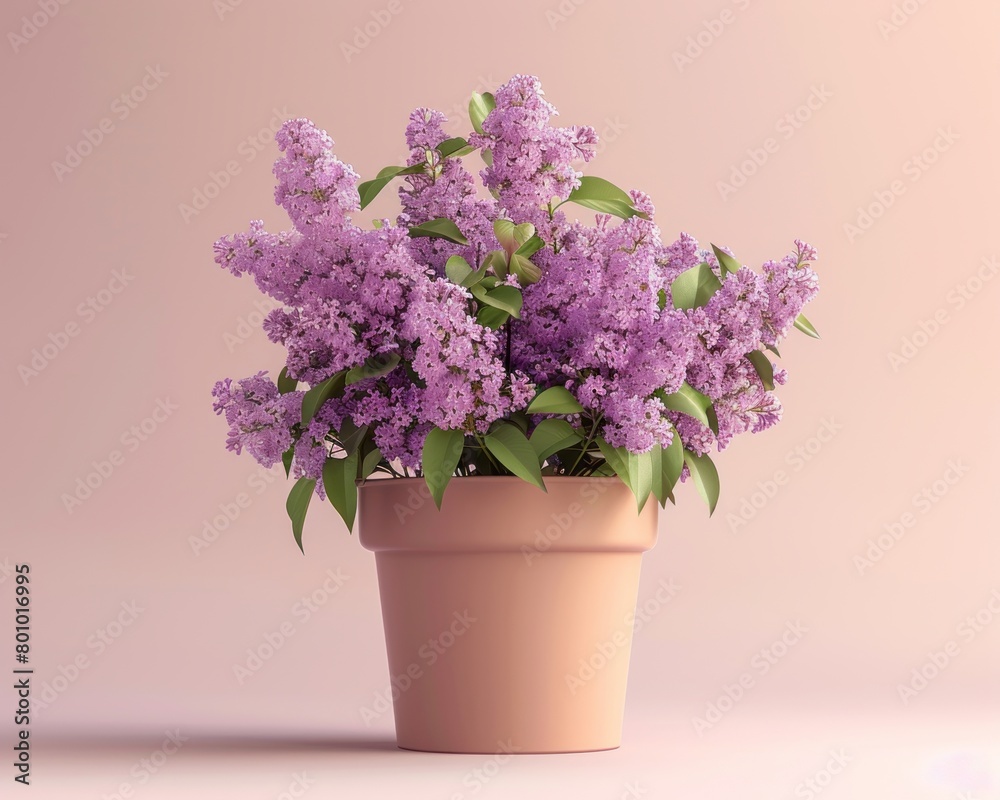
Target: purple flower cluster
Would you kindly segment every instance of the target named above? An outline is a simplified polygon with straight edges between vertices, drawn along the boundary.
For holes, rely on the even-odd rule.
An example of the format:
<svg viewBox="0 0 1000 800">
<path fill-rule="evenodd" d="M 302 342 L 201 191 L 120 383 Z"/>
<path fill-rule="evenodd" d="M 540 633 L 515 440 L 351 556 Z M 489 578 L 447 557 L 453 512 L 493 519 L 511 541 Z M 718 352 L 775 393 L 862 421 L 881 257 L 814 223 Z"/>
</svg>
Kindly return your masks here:
<svg viewBox="0 0 1000 800">
<path fill-rule="evenodd" d="M 796 239 L 796 251 L 778 262 L 768 261 L 760 274 L 744 266 L 725 280 L 706 305 L 689 313 L 695 332 L 695 353 L 686 373 L 688 383 L 712 399 L 718 420 L 717 435 L 690 417 L 674 414 L 673 419 L 687 446 L 697 454 L 707 453 L 715 444 L 722 451 L 737 434 L 763 431 L 780 420 L 783 409 L 774 392 L 766 390 L 746 354 L 775 346 L 789 331 L 803 307 L 818 291 L 817 274 L 804 264 L 815 259 L 815 249 Z M 718 263 L 713 255 L 702 252 L 695 257 L 711 264 L 719 275 Z M 787 374 L 772 363 L 775 384 L 784 384 Z"/>
<path fill-rule="evenodd" d="M 401 214 L 368 230 L 353 223 L 350 215 L 360 208 L 357 173 L 334 156 L 332 139 L 306 119 L 287 121 L 275 137 L 284 156 L 275 163 L 276 202 L 286 210 L 294 229 L 272 234 L 255 220 L 245 232 L 221 238 L 215 245 L 216 262 L 238 276 L 251 275 L 261 291 L 283 304 L 263 324 L 270 340 L 286 348 L 285 379 L 314 388 L 348 374 L 341 391 L 331 392 L 303 424 L 303 391 L 281 390 L 263 372 L 238 382 L 223 380 L 214 387 L 215 408 L 230 424 L 229 449 L 246 450 L 268 468 L 292 448 L 295 475 L 315 478 L 321 494 L 323 465 L 360 429 L 389 471 L 419 469 L 424 440 L 433 427 L 463 431 L 471 441 L 488 433 L 497 422 L 517 415 L 530 430 L 544 417 L 524 413 L 535 394 L 551 385 L 568 388 L 586 411 L 567 417 L 580 431 L 637 454 L 668 444 L 679 434 L 685 448 L 698 455 L 725 448 L 736 434 L 762 431 L 781 419 L 781 405 L 749 356 L 775 349 L 818 289 L 813 248 L 796 240 L 796 251 L 755 271 L 746 266 L 728 270 L 688 235 L 664 244 L 649 196 L 632 190 L 630 212 L 621 220 L 599 213 L 592 224 L 569 219 L 563 205 L 581 185 L 579 166 L 592 158 L 598 138 L 592 127 L 552 127 L 554 111 L 535 77 L 517 75 L 495 92 L 495 107 L 466 139 L 486 157 L 479 178 L 492 197 L 484 199 L 461 158 L 441 153 L 446 118 L 439 112 L 418 107 L 410 116 L 405 135 L 410 154 L 400 186 Z M 524 296 L 520 313 L 497 330 L 476 318 L 483 297 L 447 278 L 444 266 L 451 256 L 460 256 L 475 270 L 485 265 L 493 283 L 517 288 Z M 498 273 L 486 257 L 501 248 L 493 222 L 531 223 L 543 243 L 530 257 L 542 277 L 522 286 L 513 274 Z M 700 305 L 675 307 L 671 285 L 680 274 L 707 263 L 720 287 Z M 711 401 L 718 425 L 710 427 L 667 403 L 682 388 L 696 390 Z M 409 228 L 443 218 L 454 222 L 462 237 L 410 237 Z M 773 365 L 773 384 L 784 384 L 786 373 Z"/>
<path fill-rule="evenodd" d="M 300 420 L 302 392 L 294 392 L 281 395 L 275 383 L 266 377 L 264 371 L 235 383 L 229 379 L 217 382 L 212 393 L 215 398 L 214 408 L 217 413 L 224 413 L 230 428 L 227 447 L 238 454 L 245 449 L 263 466 L 270 468 L 280 461 L 283 453 L 292 443 L 291 427 Z"/>
<path fill-rule="evenodd" d="M 481 173 L 484 186 L 497 193 L 501 206 L 515 222 L 530 222 L 547 234 L 552 225 L 545 212 L 551 199 L 565 200 L 579 184 L 580 173 L 576 168 L 576 163 L 589 161 L 593 157 L 598 139 L 595 130 L 590 126 L 551 127 L 548 120 L 558 112 L 545 98 L 540 83 L 536 77 L 517 75 L 495 93 L 496 107 L 483 123 L 483 134 L 472 134 L 469 142 L 492 151 L 492 164 Z"/>
<path fill-rule="evenodd" d="M 443 126 L 447 118 L 440 112 L 418 107 L 411 115 L 406 131 L 406 141 L 411 150 L 407 165 L 428 164 L 428 174 L 406 176 L 406 185 L 399 190 L 402 211 L 397 220 L 398 225 L 404 227 L 420 224 L 436 218 L 447 218 L 453 220 L 468 240 L 468 246 L 457 246 L 438 239 L 416 239 L 409 247 L 414 258 L 440 275 L 447 257 L 454 254 L 461 255 L 473 263 L 479 254 L 499 247 L 493 232 L 492 221 L 502 215 L 497 201 L 477 199 L 475 180 L 457 158 L 442 159 L 435 148 L 448 138 Z"/>
</svg>

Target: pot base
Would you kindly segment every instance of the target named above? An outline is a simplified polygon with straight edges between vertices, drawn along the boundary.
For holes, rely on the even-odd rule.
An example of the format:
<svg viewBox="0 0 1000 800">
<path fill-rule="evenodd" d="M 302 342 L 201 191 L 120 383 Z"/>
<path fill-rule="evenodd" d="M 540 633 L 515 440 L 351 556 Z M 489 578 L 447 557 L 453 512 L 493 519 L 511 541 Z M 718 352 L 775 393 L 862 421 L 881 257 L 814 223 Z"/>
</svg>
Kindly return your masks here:
<svg viewBox="0 0 1000 800">
<path fill-rule="evenodd" d="M 567 749 L 519 751 L 511 755 L 544 755 L 577 754 L 610 751 L 620 749 L 620 745 L 615 746 L 581 749 Z M 410 752 L 418 752 L 444 754 L 475 755 L 502 755 L 504 751 L 481 751 L 465 749 L 457 750 L 443 750 L 427 749 L 419 747 L 408 747 L 397 743 L 397 748 Z"/>
</svg>

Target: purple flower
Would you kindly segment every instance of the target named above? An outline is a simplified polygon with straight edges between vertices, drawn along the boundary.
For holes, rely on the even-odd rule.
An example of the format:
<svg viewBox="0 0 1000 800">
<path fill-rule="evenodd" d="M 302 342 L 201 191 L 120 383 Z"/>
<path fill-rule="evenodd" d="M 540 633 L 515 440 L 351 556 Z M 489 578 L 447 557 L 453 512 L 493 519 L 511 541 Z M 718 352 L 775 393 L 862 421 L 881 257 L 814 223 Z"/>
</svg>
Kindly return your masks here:
<svg viewBox="0 0 1000 800">
<path fill-rule="evenodd" d="M 468 142 L 491 153 L 477 180 L 460 157 L 442 157 L 438 148 L 447 137 L 443 113 L 422 107 L 411 112 L 405 132 L 409 166 L 423 165 L 422 171 L 399 178 L 400 214 L 375 229 L 355 224 L 349 216 L 360 207 L 357 173 L 334 156 L 330 137 L 306 119 L 290 120 L 278 131 L 275 200 L 288 214 L 292 229 L 272 234 L 256 219 L 242 232 L 222 237 L 215 243 L 215 261 L 236 276 L 250 275 L 260 290 L 281 303 L 262 323 L 270 341 L 284 347 L 286 374 L 301 385 L 286 395 L 262 372 L 240 381 L 222 380 L 214 387 L 215 408 L 229 423 L 228 449 L 245 450 L 268 468 L 293 448 L 292 476 L 312 478 L 321 497 L 325 459 L 342 455 L 348 435 L 378 449 L 384 466 L 418 470 L 425 437 L 434 428 L 454 429 L 478 438 L 512 415 L 529 429 L 544 417 L 522 415 L 538 391 L 559 385 L 571 391 L 585 411 L 565 417 L 582 431 L 636 454 L 669 444 L 679 435 L 685 448 L 699 455 L 726 448 L 736 435 L 761 432 L 781 419 L 781 404 L 754 367 L 785 337 L 818 288 L 813 247 L 795 239 L 795 251 L 754 271 L 748 264 L 731 273 L 685 232 L 671 243 L 663 242 L 651 197 L 633 188 L 626 195 L 643 215 L 623 220 L 589 212 L 591 222 L 568 216 L 582 207 L 563 203 L 580 183 L 580 168 L 594 156 L 598 137 L 591 126 L 552 126 L 556 113 L 535 77 L 516 75 L 495 92 L 496 106 Z M 532 224 L 544 245 L 530 256 L 542 277 L 528 286 L 495 264 L 474 294 L 446 278 L 445 263 L 457 254 L 477 270 L 500 245 L 492 225 L 500 219 Z M 484 287 L 520 288 L 524 299 L 520 315 L 497 331 L 476 321 Z M 718 290 L 696 308 L 674 309 L 672 286 L 679 275 L 705 262 L 720 282 Z M 718 431 L 666 405 L 686 384 L 710 399 Z M 408 235 L 408 228 L 440 217 L 454 221 L 469 243 Z M 303 392 L 336 376 L 343 384 L 302 425 Z M 772 363 L 774 384 L 785 384 L 788 373 Z"/>
<path fill-rule="evenodd" d="M 467 291 L 440 278 L 421 285 L 411 300 L 411 306 L 401 331 L 405 338 L 416 343 L 412 363 L 415 373 L 426 386 L 418 393 L 419 415 L 422 420 L 441 428 L 485 433 L 491 423 L 510 411 L 510 399 L 502 393 L 506 375 L 504 364 L 498 357 L 498 339 L 492 331 L 479 325 L 468 313 L 469 295 Z"/>
<path fill-rule="evenodd" d="M 547 208 L 551 199 L 565 200 L 579 184 L 580 173 L 573 164 L 588 161 L 593 157 L 598 139 L 595 130 L 589 126 L 553 127 L 548 124 L 549 118 L 558 112 L 545 98 L 538 78 L 518 74 L 495 92 L 496 106 L 483 122 L 483 133 L 470 136 L 470 142 L 492 151 L 492 164 L 481 173 L 484 185 L 498 194 L 500 203 L 514 222 L 531 222 L 540 228 L 544 222 L 543 208 Z"/>
<path fill-rule="evenodd" d="M 299 422 L 302 397 L 301 391 L 279 396 L 277 387 L 262 371 L 235 383 L 230 379 L 217 382 L 212 393 L 216 399 L 213 408 L 217 414 L 224 414 L 230 427 L 226 448 L 238 454 L 245 449 L 265 468 L 273 467 L 292 443 L 291 427 Z"/>
<path fill-rule="evenodd" d="M 276 141 L 286 157 L 275 162 L 274 175 L 279 180 L 275 192 L 275 201 L 285 209 L 297 230 L 303 233 L 311 233 L 313 228 L 342 227 L 350 223 L 347 213 L 358 208 L 359 202 L 356 188 L 358 176 L 350 166 L 337 159 L 332 153 L 333 143 L 331 138 L 307 119 L 294 119 L 284 123 L 276 134 Z"/>
</svg>

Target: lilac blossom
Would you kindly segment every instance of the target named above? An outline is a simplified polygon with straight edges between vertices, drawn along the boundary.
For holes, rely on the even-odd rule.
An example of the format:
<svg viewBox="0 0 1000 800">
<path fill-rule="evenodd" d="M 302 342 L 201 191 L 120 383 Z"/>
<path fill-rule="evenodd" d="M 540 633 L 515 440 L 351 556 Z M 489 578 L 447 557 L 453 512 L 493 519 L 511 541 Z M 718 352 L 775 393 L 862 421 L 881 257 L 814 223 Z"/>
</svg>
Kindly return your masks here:
<svg viewBox="0 0 1000 800">
<path fill-rule="evenodd" d="M 545 230 L 549 221 L 543 211 L 551 199 L 565 200 L 578 185 L 580 174 L 575 163 L 589 161 L 594 155 L 598 139 L 594 128 L 587 126 L 555 127 L 549 126 L 549 119 L 558 113 L 553 105 L 546 100 L 539 81 L 534 76 L 516 75 L 495 93 L 496 106 L 483 123 L 483 133 L 471 136 L 469 142 L 492 151 L 492 164 L 481 172 L 484 186 L 498 193 L 500 203 L 511 219 L 517 222 L 531 222 L 540 230 Z"/>
<path fill-rule="evenodd" d="M 495 93 L 495 106 L 467 142 L 491 155 L 476 179 L 461 157 L 442 157 L 446 118 L 438 111 L 419 107 L 410 115 L 405 132 L 409 167 L 423 166 L 420 172 L 399 177 L 400 214 L 364 228 L 351 219 L 360 206 L 357 173 L 333 154 L 333 140 L 308 119 L 287 121 L 275 136 L 282 155 L 275 163 L 275 200 L 288 214 L 292 229 L 272 233 L 257 219 L 245 231 L 218 239 L 214 260 L 236 276 L 250 275 L 260 290 L 282 304 L 263 321 L 268 340 L 285 348 L 285 375 L 299 386 L 286 394 L 263 372 L 237 382 L 227 379 L 215 384 L 215 407 L 229 422 L 228 449 L 248 452 L 268 468 L 293 449 L 292 476 L 314 479 L 322 497 L 325 460 L 343 455 L 350 432 L 363 431 L 387 472 L 420 468 L 424 439 L 433 428 L 462 431 L 471 443 L 514 415 L 530 430 L 544 417 L 523 414 L 538 391 L 555 385 L 567 388 L 585 409 L 566 418 L 586 434 L 635 454 L 670 445 L 678 435 L 685 449 L 699 455 L 726 448 L 736 435 L 763 431 L 780 420 L 783 408 L 747 356 L 755 351 L 771 355 L 818 289 L 814 248 L 796 239 L 794 252 L 754 269 L 722 270 L 714 255 L 688 234 L 664 242 L 650 197 L 636 189 L 628 193 L 634 214 L 622 220 L 598 213 L 591 222 L 571 219 L 563 203 L 580 184 L 581 169 L 596 153 L 597 135 L 590 126 L 552 126 L 557 112 L 533 76 L 516 75 Z M 491 266 L 490 285 L 516 288 L 524 298 L 520 313 L 496 331 L 477 320 L 482 298 L 445 277 L 448 258 L 460 255 L 475 270 L 500 246 L 493 225 L 499 219 L 531 224 L 544 245 L 531 256 L 542 277 L 529 285 Z M 675 308 L 671 288 L 678 275 L 707 263 L 721 287 L 697 308 Z M 365 365 L 386 365 L 329 397 L 305 425 L 302 419 L 302 396 L 308 390 Z M 666 402 L 686 385 L 711 400 L 718 431 L 671 407 Z M 468 243 L 408 236 L 408 228 L 443 217 L 454 222 Z M 787 373 L 772 363 L 774 384 L 785 384 Z"/>
<path fill-rule="evenodd" d="M 469 241 L 467 247 L 439 239 L 424 238 L 413 240 L 409 247 L 415 259 L 433 269 L 437 275 L 443 275 L 444 264 L 450 255 L 461 255 L 473 263 L 481 254 L 499 248 L 491 224 L 500 214 L 497 201 L 477 199 L 475 181 L 459 159 L 442 159 L 434 149 L 448 137 L 443 128 L 445 117 L 441 112 L 420 108 L 412 113 L 406 131 L 406 140 L 411 152 L 407 162 L 410 166 L 428 163 L 431 175 L 408 175 L 399 191 L 402 209 L 396 223 L 404 227 L 420 224 L 432 219 L 444 217 L 453 220 Z"/>
<path fill-rule="evenodd" d="M 270 467 L 280 461 L 283 454 L 292 443 L 291 427 L 299 422 L 302 393 L 296 392 L 280 395 L 274 382 L 267 378 L 265 372 L 260 372 L 255 375 L 234 383 L 230 378 L 217 382 L 212 393 L 215 400 L 213 408 L 217 414 L 224 414 L 230 429 L 226 448 L 238 454 L 245 449 L 263 466 Z"/>
</svg>

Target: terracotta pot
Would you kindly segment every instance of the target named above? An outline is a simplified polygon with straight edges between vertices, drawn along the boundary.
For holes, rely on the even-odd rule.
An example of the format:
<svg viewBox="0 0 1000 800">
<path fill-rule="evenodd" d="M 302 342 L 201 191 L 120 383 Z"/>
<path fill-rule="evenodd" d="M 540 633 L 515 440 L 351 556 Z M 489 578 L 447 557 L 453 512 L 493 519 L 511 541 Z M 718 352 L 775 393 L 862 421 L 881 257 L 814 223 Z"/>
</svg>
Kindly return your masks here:
<svg viewBox="0 0 1000 800">
<path fill-rule="evenodd" d="M 360 488 L 359 529 L 362 546 L 375 552 L 388 657 L 398 746 L 405 749 L 463 753 L 554 753 L 614 749 L 620 745 L 632 632 L 642 553 L 655 544 L 658 508 L 652 499 L 639 515 L 632 492 L 615 478 L 548 477 L 546 493 L 514 477 L 473 477 L 452 479 L 438 512 L 422 479 L 372 480 Z"/>
</svg>

